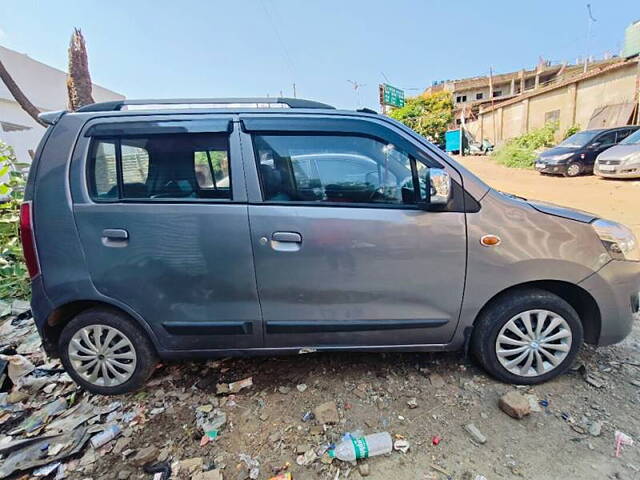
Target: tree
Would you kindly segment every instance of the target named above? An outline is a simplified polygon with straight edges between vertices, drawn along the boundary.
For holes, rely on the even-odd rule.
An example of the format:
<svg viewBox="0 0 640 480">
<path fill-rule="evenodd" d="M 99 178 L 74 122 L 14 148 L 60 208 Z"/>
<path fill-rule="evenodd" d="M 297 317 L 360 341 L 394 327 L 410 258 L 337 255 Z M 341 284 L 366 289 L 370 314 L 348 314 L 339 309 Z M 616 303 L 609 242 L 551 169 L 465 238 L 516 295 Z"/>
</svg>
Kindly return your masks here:
<svg viewBox="0 0 640 480">
<path fill-rule="evenodd" d="M 92 96 L 92 84 L 88 66 L 88 60 L 85 41 L 80 29 L 75 28 L 71 37 L 69 49 L 68 53 L 69 57 L 69 71 L 67 79 L 67 85 L 69 105 L 70 110 L 74 111 L 83 106 L 94 103 Z"/>
<path fill-rule="evenodd" d="M 38 118 L 40 111 L 36 106 L 32 104 L 16 83 L 1 61 L 0 62 L 0 78 L 6 86 L 16 101 L 26 113 L 27 113 L 38 123 L 43 126 L 47 125 Z"/>
<path fill-rule="evenodd" d="M 441 142 L 448 127 L 453 120 L 453 102 L 452 95 L 448 92 L 443 91 L 411 98 L 407 99 L 404 107 L 393 110 L 390 114 L 391 117 L 403 123 L 430 140 L 436 142 Z"/>
</svg>

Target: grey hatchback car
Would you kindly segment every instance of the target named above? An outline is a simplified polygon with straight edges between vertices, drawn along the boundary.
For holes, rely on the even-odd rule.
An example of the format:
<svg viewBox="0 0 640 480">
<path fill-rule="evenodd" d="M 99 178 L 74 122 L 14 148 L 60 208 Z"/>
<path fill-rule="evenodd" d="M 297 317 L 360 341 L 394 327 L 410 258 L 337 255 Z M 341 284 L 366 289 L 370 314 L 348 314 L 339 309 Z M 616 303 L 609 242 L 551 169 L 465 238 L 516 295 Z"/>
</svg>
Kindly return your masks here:
<svg viewBox="0 0 640 480">
<path fill-rule="evenodd" d="M 21 213 L 21 236 L 32 283 L 32 310 L 47 353 L 60 357 L 71 378 L 91 392 L 115 395 L 142 387 L 158 360 L 228 355 L 348 350 L 442 351 L 468 348 L 487 371 L 502 381 L 521 384 L 540 383 L 568 370 L 583 341 L 604 346 L 624 339 L 639 311 L 640 249 L 630 229 L 590 214 L 524 199 L 494 190 L 405 125 L 371 111 L 338 111 L 327 105 L 300 99 L 239 99 L 119 101 L 89 105 L 74 113 L 50 112 L 40 115 L 49 125 L 33 160 Z"/>
</svg>

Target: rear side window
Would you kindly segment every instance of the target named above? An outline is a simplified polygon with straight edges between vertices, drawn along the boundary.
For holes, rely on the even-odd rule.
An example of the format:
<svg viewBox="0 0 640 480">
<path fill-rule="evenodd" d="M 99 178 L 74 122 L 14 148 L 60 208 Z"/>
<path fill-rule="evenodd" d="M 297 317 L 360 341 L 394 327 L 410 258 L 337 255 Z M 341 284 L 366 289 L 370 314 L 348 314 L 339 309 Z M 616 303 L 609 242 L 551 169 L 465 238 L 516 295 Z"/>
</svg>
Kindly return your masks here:
<svg viewBox="0 0 640 480">
<path fill-rule="evenodd" d="M 88 164 L 88 180 L 92 198 L 97 201 L 116 201 L 122 199 L 188 201 L 192 199 L 231 199 L 228 134 L 194 133 L 192 134 L 166 134 L 102 139 L 94 137 Z"/>
<path fill-rule="evenodd" d="M 615 131 L 611 131 L 601 135 L 594 141 L 599 142 L 600 146 L 612 145 L 616 143 L 616 133 Z"/>
</svg>

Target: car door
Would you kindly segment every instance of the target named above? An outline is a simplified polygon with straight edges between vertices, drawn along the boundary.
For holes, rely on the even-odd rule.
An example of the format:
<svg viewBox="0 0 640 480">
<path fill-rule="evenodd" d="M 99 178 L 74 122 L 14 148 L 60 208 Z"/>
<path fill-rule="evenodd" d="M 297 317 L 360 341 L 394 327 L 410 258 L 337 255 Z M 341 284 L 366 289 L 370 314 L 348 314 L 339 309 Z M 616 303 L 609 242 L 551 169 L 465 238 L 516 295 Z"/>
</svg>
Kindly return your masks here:
<svg viewBox="0 0 640 480">
<path fill-rule="evenodd" d="M 466 262 L 466 237 L 464 213 L 460 211 L 427 212 L 416 207 L 417 175 L 440 164 L 415 147 L 402 132 L 380 121 L 355 118 L 247 114 L 241 117 L 244 131 L 241 135 L 250 204 L 249 214 L 259 296 L 262 309 L 266 347 L 341 346 L 385 346 L 447 343 L 452 336 L 457 323 L 464 286 Z M 449 169 L 458 186 L 461 180 L 456 171 Z"/>
<path fill-rule="evenodd" d="M 616 137 L 618 133 L 614 130 L 610 130 L 602 133 L 594 138 L 590 146 L 586 150 L 584 162 L 588 167 L 592 168 L 598 155 L 617 143 Z"/>
<path fill-rule="evenodd" d="M 82 135 L 74 156 L 72 176 L 74 212 L 79 233 L 95 288 L 104 296 L 129 307 L 150 324 L 165 349 L 172 350 L 201 350 L 260 347 L 262 343 L 262 332 L 249 231 L 246 191 L 241 161 L 238 132 L 234 130 L 231 116 L 189 116 L 171 117 L 122 117 L 90 122 Z"/>
</svg>

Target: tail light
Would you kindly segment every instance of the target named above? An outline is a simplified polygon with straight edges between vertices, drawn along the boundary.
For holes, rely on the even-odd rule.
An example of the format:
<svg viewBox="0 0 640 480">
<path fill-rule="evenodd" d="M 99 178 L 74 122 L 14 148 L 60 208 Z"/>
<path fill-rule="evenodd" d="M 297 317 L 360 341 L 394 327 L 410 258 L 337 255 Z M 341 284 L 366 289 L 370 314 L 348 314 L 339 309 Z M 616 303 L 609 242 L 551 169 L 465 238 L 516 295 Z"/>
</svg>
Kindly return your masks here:
<svg viewBox="0 0 640 480">
<path fill-rule="evenodd" d="M 29 274 L 32 279 L 40 274 L 40 268 L 37 255 L 33 226 L 32 207 L 31 202 L 26 202 L 21 205 L 20 212 L 20 235 L 25 261 Z"/>
</svg>

